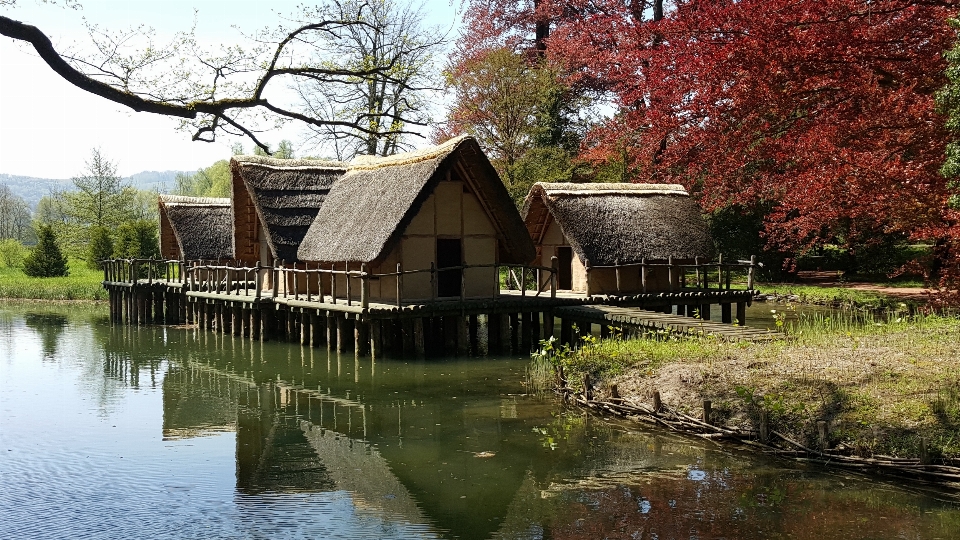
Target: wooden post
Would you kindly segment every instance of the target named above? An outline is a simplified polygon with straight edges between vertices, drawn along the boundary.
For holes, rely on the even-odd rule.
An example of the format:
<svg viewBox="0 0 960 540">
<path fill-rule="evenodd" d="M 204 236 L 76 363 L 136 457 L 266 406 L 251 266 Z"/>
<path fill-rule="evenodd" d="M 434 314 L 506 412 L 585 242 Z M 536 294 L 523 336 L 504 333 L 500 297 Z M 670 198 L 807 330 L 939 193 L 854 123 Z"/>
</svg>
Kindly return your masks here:
<svg viewBox="0 0 960 540">
<path fill-rule="evenodd" d="M 821 452 L 826 450 L 829 448 L 827 422 L 822 420 L 817 422 L 818 433 L 819 443 L 819 448 Z"/>
<path fill-rule="evenodd" d="M 754 278 L 756 259 L 756 255 L 751 255 L 750 261 L 750 265 L 748 269 L 747 290 L 754 290 Z"/>
<path fill-rule="evenodd" d="M 496 314 L 488 314 L 486 318 L 487 324 L 487 336 L 488 342 L 487 350 L 489 355 L 501 354 L 502 350 L 501 325 L 502 327 L 501 321 L 502 315 Z"/>
<path fill-rule="evenodd" d="M 260 340 L 262 335 L 262 322 L 261 311 L 258 305 L 255 305 L 251 312 L 251 331 L 250 335 L 252 340 Z"/>
<path fill-rule="evenodd" d="M 759 412 L 760 416 L 759 435 L 761 444 L 767 444 L 769 440 L 769 416 L 768 412 L 766 408 L 761 408 Z"/>
<path fill-rule="evenodd" d="M 312 334 L 311 323 L 312 323 L 312 319 L 310 315 L 306 310 L 302 310 L 300 314 L 300 342 L 301 346 L 311 346 L 310 342 Z"/>
<path fill-rule="evenodd" d="M 695 256 L 694 260 L 695 276 L 696 283 L 695 288 L 700 289 L 701 287 L 701 277 L 699 257 Z"/>
<path fill-rule="evenodd" d="M 731 304 L 729 302 L 721 303 L 721 312 L 722 322 L 726 324 L 731 324 L 732 322 Z"/>
<path fill-rule="evenodd" d="M 261 263 L 258 261 L 256 265 L 255 272 L 255 297 L 258 301 L 261 297 L 262 287 L 261 266 Z"/>
<path fill-rule="evenodd" d="M 509 313 L 510 331 L 510 337 L 511 353 L 517 353 L 520 351 L 519 332 L 520 331 L 519 314 L 515 312 Z"/>
<path fill-rule="evenodd" d="M 615 260 L 615 277 L 617 294 L 619 295 L 621 292 L 621 271 L 619 259 Z"/>
<path fill-rule="evenodd" d="M 724 284 L 723 275 L 723 257 L 722 253 L 718 255 L 718 289 L 723 289 L 723 282 Z"/>
<path fill-rule="evenodd" d="M 355 329 L 354 333 L 355 337 L 355 353 L 358 355 L 365 355 L 369 353 L 371 340 L 370 335 L 370 322 L 362 319 L 357 319 L 355 322 Z"/>
<path fill-rule="evenodd" d="M 310 345 L 315 348 L 319 347 L 324 340 L 323 326 L 318 312 L 314 311 L 310 313 L 310 328 L 311 332 L 310 341 Z"/>
<path fill-rule="evenodd" d="M 645 256 L 641 261 L 641 287 L 642 293 L 646 294 L 647 290 L 647 266 Z"/>
<path fill-rule="evenodd" d="M 345 261 L 345 272 L 344 272 L 346 284 L 346 289 L 347 305 L 352 307 L 352 295 L 350 274 L 349 267 L 349 263 Z"/>
<path fill-rule="evenodd" d="M 337 340 L 337 324 L 336 319 L 333 313 L 328 311 L 326 315 L 326 342 L 328 351 L 336 350 Z"/>
<path fill-rule="evenodd" d="M 737 315 L 736 313 L 737 321 L 737 325 L 741 326 L 745 326 L 746 310 L 746 302 L 741 301 L 737 303 Z"/>
<path fill-rule="evenodd" d="M 560 344 L 566 344 L 572 346 L 573 344 L 573 338 L 572 321 L 567 318 L 562 318 L 561 321 Z"/>
<path fill-rule="evenodd" d="M 668 289 L 671 293 L 674 289 L 674 267 L 672 257 L 672 255 L 668 255 Z"/>
<path fill-rule="evenodd" d="M 396 268 L 397 274 L 396 301 L 396 305 L 399 310 L 402 306 L 402 265 L 398 261 Z"/>
<path fill-rule="evenodd" d="M 469 322 L 467 317 L 463 316 L 455 316 L 456 328 L 456 352 L 458 356 L 467 356 L 470 351 L 470 343 Z"/>
<path fill-rule="evenodd" d="M 469 350 L 469 354 L 476 357 L 479 353 L 478 332 L 479 326 L 478 321 L 478 317 L 475 313 L 468 316 L 468 328 Z"/>
<path fill-rule="evenodd" d="M 551 257 L 551 269 L 552 269 L 550 277 L 551 281 L 551 299 L 556 298 L 556 294 L 558 285 L 558 274 L 559 268 L 558 257 L 555 255 Z M 551 326 L 552 329 L 552 323 Z"/>
<path fill-rule="evenodd" d="M 331 285 L 331 303 L 336 305 L 337 301 L 336 298 L 337 294 L 335 265 L 332 262 L 330 267 Z"/>
<path fill-rule="evenodd" d="M 361 290 L 361 307 L 365 314 L 369 307 L 369 281 L 367 273 L 367 264 L 362 262 L 360 268 Z"/>
<path fill-rule="evenodd" d="M 703 400 L 702 404 L 703 410 L 703 421 L 708 424 L 711 424 L 712 408 L 712 404 L 711 400 Z"/>
<path fill-rule="evenodd" d="M 710 303 L 700 304 L 700 318 L 703 320 L 709 321 L 711 317 L 711 307 Z"/>
<path fill-rule="evenodd" d="M 929 465 L 931 462 L 929 453 L 928 442 L 928 438 L 924 437 L 920 437 L 920 463 L 923 465 Z"/>
<path fill-rule="evenodd" d="M 653 409 L 654 413 L 659 413 L 662 407 L 662 404 L 660 392 L 658 390 L 654 390 L 653 395 Z"/>
<path fill-rule="evenodd" d="M 415 354 L 419 357 L 425 356 L 424 325 L 424 320 L 420 317 L 416 317 L 413 321 L 413 342 Z"/>
<path fill-rule="evenodd" d="M 543 312 L 543 339 L 549 339 L 554 336 L 555 322 L 554 315 L 552 309 L 548 309 Z"/>
<path fill-rule="evenodd" d="M 380 319 L 375 319 L 370 321 L 369 355 L 374 359 L 382 356 L 383 352 L 383 336 L 382 336 L 384 324 L 388 322 Z"/>
<path fill-rule="evenodd" d="M 593 401 L 593 390 L 589 373 L 584 373 L 583 380 L 583 394 L 586 401 Z"/>
</svg>

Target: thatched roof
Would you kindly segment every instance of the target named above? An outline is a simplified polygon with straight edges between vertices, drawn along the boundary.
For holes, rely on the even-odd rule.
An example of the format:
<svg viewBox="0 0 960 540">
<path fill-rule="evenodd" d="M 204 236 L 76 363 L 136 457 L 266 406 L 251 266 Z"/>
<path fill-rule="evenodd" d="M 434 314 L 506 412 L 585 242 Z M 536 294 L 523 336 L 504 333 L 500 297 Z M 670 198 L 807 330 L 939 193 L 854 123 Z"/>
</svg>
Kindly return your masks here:
<svg viewBox="0 0 960 540">
<path fill-rule="evenodd" d="M 347 173 L 335 183 L 303 242 L 298 253 L 300 260 L 371 262 L 386 256 L 399 241 L 401 235 L 439 182 L 456 167 L 486 209 L 500 240 L 500 261 L 508 263 L 528 263 L 534 259 L 536 252 L 510 197 L 494 169 L 475 140 L 469 137 L 458 137 L 438 146 L 383 158 L 364 156 L 351 162 Z"/>
<path fill-rule="evenodd" d="M 249 193 L 261 222 L 263 223 L 267 242 L 276 259 L 292 262 L 297 260 L 297 250 L 307 231 L 316 216 L 333 184 L 345 172 L 346 164 L 334 161 L 310 160 L 284 160 L 258 156 L 235 156 L 230 160 L 234 181 L 241 180 Z"/>
<path fill-rule="evenodd" d="M 230 198 L 204 198 L 169 195 L 159 195 L 159 210 L 168 221 L 174 233 L 181 257 L 186 260 L 209 259 L 228 259 L 233 257 L 233 223 Z"/>
<path fill-rule="evenodd" d="M 679 184 L 637 184 L 621 183 L 605 184 L 537 183 L 532 188 L 525 201 L 522 214 L 529 233 L 536 243 L 540 243 L 551 215 L 556 220 L 565 236 L 583 262 L 596 266 L 640 262 L 643 258 L 662 261 L 670 256 L 680 259 L 713 256 L 713 244 L 705 221 L 697 204 Z"/>
</svg>

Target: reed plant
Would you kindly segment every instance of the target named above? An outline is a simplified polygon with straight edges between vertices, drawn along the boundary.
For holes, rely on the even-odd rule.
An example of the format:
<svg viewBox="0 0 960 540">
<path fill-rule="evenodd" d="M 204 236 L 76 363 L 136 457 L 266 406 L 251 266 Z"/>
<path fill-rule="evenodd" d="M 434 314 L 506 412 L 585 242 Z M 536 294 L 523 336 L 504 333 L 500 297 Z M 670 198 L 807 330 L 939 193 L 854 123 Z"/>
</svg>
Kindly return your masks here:
<svg viewBox="0 0 960 540">
<path fill-rule="evenodd" d="M 76 300 L 107 300 L 107 291 L 102 287 L 103 271 L 90 269 L 83 261 L 71 259 L 69 266 L 69 275 L 64 277 L 57 277 L 39 278 L 26 276 L 21 269 L 8 267 L 0 268 L 0 298 L 71 301 Z"/>
</svg>

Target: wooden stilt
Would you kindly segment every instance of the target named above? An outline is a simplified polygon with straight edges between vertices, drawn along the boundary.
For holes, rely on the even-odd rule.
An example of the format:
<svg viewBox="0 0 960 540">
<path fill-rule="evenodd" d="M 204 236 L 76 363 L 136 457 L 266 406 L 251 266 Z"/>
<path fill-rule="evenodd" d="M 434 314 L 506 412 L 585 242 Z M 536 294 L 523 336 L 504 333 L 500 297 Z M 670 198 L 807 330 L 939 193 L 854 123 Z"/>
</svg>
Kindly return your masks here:
<svg viewBox="0 0 960 540">
<path fill-rule="evenodd" d="M 722 322 L 728 324 L 732 323 L 731 303 L 727 302 L 728 303 L 721 303 L 721 316 Z"/>
<path fill-rule="evenodd" d="M 423 330 L 424 322 L 423 318 L 418 317 L 413 320 L 413 342 L 415 354 L 419 357 L 425 356 L 424 329 Z"/>
<path fill-rule="evenodd" d="M 377 319 L 370 321 L 370 324 L 369 355 L 374 359 L 380 357 L 383 353 L 382 337 L 384 321 Z"/>
<path fill-rule="evenodd" d="M 477 356 L 479 353 L 479 345 L 478 338 L 479 324 L 477 314 L 469 315 L 468 322 L 469 346 L 469 351 L 472 356 Z"/>
<path fill-rule="evenodd" d="M 509 313 L 510 337 L 510 353 L 519 353 L 520 342 L 519 339 L 520 325 L 519 323 L 520 319 L 518 313 Z"/>
<path fill-rule="evenodd" d="M 366 320 L 355 320 L 355 350 L 357 355 L 365 355 L 369 353 L 370 347 L 370 322 Z"/>
<path fill-rule="evenodd" d="M 746 312 L 746 302 L 737 302 L 736 308 L 736 312 L 737 324 L 741 326 L 745 326 Z"/>
<path fill-rule="evenodd" d="M 332 312 L 328 311 L 326 315 L 326 337 L 327 351 L 336 350 L 337 336 L 336 323 L 336 319 Z"/>
<path fill-rule="evenodd" d="M 495 355 L 502 354 L 502 350 L 503 346 L 502 341 L 502 336 L 501 332 L 502 326 L 501 320 L 503 316 L 499 314 L 488 314 L 486 318 L 487 320 L 487 350 L 489 355 Z"/>
<path fill-rule="evenodd" d="M 470 352 L 470 345 L 469 322 L 468 318 L 464 316 L 459 316 L 455 318 L 456 326 L 456 354 L 459 356 L 467 356 Z"/>
</svg>

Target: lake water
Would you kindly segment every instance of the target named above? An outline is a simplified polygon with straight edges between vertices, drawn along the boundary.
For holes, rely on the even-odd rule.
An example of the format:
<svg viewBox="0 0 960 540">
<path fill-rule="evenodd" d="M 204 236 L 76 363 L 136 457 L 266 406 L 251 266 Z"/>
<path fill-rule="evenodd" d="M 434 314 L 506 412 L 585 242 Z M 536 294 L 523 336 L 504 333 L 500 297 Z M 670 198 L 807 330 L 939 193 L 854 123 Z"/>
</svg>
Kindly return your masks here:
<svg viewBox="0 0 960 540">
<path fill-rule="evenodd" d="M 772 459 L 729 446 L 598 418 L 563 406 L 549 396 L 528 395 L 524 382 L 528 358 L 417 360 L 359 358 L 281 343 L 258 343 L 185 328 L 109 326 L 105 309 L 7 305 L 0 311 L 0 538 L 172 538 L 446 538 L 815 539 L 960 538 L 960 507 L 951 494 L 905 487 L 890 481 Z"/>
</svg>

